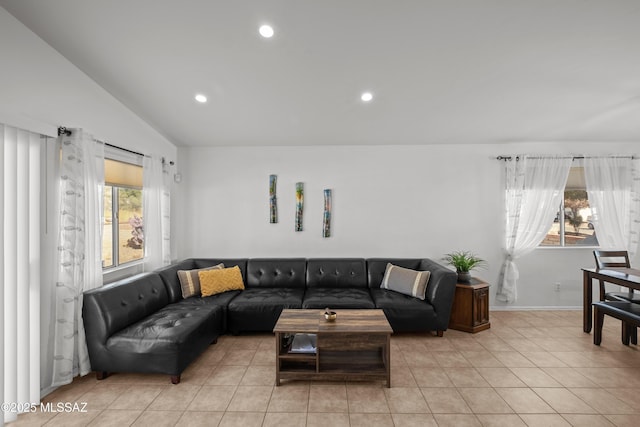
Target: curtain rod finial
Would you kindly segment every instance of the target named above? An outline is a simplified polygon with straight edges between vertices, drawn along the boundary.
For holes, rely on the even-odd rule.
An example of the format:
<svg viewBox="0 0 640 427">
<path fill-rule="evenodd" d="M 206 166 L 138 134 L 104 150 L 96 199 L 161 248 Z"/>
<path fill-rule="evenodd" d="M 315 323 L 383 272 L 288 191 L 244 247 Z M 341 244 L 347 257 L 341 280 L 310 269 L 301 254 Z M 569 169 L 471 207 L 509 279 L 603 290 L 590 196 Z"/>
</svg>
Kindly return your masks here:
<svg viewBox="0 0 640 427">
<path fill-rule="evenodd" d="M 70 130 L 65 127 L 60 126 L 59 128 L 58 126 L 58 136 L 64 135 L 69 136 L 72 134 L 71 130 Z"/>
</svg>

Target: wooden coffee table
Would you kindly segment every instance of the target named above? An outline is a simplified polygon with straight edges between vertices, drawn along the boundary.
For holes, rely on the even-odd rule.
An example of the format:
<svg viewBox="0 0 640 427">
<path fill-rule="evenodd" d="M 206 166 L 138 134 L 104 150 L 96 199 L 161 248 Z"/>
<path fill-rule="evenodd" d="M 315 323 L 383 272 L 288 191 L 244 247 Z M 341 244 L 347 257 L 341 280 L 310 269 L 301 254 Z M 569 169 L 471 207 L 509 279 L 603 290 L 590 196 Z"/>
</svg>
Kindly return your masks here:
<svg viewBox="0 0 640 427">
<path fill-rule="evenodd" d="M 376 309 L 348 310 L 336 310 L 337 318 L 334 322 L 325 321 L 324 310 L 312 309 L 283 309 L 274 329 L 276 344 L 276 385 L 279 386 L 282 379 L 312 380 L 386 380 L 386 385 L 390 388 L 390 336 L 393 332 L 383 311 Z M 316 334 L 316 353 L 291 353 L 291 336 L 298 333 Z"/>
</svg>

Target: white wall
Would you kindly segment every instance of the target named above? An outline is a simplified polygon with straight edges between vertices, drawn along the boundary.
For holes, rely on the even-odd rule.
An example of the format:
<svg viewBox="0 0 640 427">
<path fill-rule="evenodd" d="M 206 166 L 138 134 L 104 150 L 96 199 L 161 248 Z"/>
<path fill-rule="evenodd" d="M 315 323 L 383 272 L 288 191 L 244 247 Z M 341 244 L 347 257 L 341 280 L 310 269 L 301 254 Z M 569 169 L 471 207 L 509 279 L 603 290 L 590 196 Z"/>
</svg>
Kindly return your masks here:
<svg viewBox="0 0 640 427">
<path fill-rule="evenodd" d="M 164 155 L 173 160 L 176 154 L 175 146 L 132 112 L 17 20 L 0 6 L 0 122 L 48 135 L 55 135 L 58 126 L 79 127 L 91 133 L 97 138 L 121 147 L 150 154 Z"/>
<path fill-rule="evenodd" d="M 338 147 L 261 147 L 179 148 L 179 168 L 184 180 L 177 187 L 179 208 L 174 217 L 179 224 L 176 237 L 179 257 L 321 257 L 346 257 L 428 257 L 436 260 L 452 250 L 472 250 L 489 262 L 488 268 L 474 273 L 493 284 L 497 283 L 502 261 L 503 223 L 502 184 L 502 163 L 494 158 L 500 154 L 539 153 L 595 154 L 618 153 L 637 153 L 638 144 L 544 144 L 525 144 Z M 593 266 L 591 248 L 539 249 L 520 260 L 519 300 L 512 307 L 581 307 L 581 267 Z M 333 211 L 332 238 L 321 238 L 324 187 L 333 189 Z M 298 180 L 305 183 L 304 232 L 294 232 L 295 184 Z M 278 174 L 279 224 L 269 224 L 268 182 L 270 174 Z M 492 306 L 503 306 L 492 296 Z M 561 282 L 560 292 L 555 291 L 555 282 Z"/>
</svg>

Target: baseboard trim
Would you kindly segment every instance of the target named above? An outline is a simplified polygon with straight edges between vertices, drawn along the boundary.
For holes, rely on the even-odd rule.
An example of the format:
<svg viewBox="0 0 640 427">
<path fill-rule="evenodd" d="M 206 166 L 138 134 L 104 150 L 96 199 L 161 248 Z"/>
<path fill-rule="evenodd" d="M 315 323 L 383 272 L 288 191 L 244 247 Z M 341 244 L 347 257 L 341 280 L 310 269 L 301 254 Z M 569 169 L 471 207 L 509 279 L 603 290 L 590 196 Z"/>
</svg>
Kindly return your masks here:
<svg viewBox="0 0 640 427">
<path fill-rule="evenodd" d="M 573 310 L 582 310 L 582 306 L 491 306 L 490 309 L 492 311 L 550 311 Z"/>
</svg>

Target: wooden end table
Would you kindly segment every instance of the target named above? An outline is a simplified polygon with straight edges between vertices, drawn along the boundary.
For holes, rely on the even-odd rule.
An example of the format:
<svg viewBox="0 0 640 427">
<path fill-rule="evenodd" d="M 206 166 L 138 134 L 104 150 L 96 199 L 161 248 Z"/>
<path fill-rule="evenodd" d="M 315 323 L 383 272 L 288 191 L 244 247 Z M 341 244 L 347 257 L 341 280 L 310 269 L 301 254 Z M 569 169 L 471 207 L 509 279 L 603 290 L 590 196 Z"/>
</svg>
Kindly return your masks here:
<svg viewBox="0 0 640 427">
<path fill-rule="evenodd" d="M 472 278 L 470 282 L 457 282 L 452 310 L 449 324 L 449 328 L 472 333 L 476 333 L 490 328 L 489 313 L 489 284 L 477 278 Z"/>
<path fill-rule="evenodd" d="M 393 332 L 383 311 L 378 309 L 346 310 L 335 310 L 338 318 L 332 322 L 325 321 L 323 310 L 313 309 L 283 309 L 274 329 L 276 346 L 276 385 L 279 386 L 282 379 L 315 380 L 386 380 L 386 385 L 390 388 L 390 336 Z M 316 353 L 292 353 L 288 337 L 296 333 L 316 334 Z"/>
</svg>

